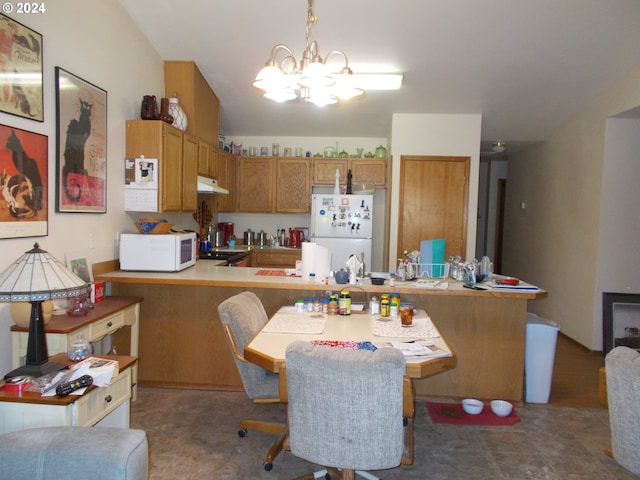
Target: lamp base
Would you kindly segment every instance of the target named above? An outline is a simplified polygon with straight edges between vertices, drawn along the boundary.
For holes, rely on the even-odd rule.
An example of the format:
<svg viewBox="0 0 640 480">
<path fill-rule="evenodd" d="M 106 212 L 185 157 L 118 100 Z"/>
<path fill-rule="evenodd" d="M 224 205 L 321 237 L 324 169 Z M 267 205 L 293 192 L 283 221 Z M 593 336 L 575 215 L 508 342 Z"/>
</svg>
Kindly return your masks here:
<svg viewBox="0 0 640 480">
<path fill-rule="evenodd" d="M 39 365 L 26 365 L 19 367 L 5 375 L 4 379 L 17 376 L 32 376 L 36 378 L 65 369 L 67 365 L 61 363 L 51 362 L 46 362 Z"/>
</svg>

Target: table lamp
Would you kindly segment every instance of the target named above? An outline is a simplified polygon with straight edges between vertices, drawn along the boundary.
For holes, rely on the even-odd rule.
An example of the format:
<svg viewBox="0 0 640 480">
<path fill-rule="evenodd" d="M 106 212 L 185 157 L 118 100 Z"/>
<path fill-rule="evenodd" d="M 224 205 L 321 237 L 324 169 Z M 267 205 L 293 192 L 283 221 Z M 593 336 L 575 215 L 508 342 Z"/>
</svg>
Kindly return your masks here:
<svg viewBox="0 0 640 480">
<path fill-rule="evenodd" d="M 72 272 L 47 252 L 40 249 L 36 242 L 33 249 L 28 251 L 13 263 L 0 274 L 0 302 L 31 302 L 31 310 L 26 360 L 26 364 L 8 373 L 5 378 L 23 375 L 38 377 L 63 369 L 67 365 L 49 362 L 42 309 L 42 301 L 62 299 L 86 294 L 89 288 L 87 283 Z"/>
</svg>

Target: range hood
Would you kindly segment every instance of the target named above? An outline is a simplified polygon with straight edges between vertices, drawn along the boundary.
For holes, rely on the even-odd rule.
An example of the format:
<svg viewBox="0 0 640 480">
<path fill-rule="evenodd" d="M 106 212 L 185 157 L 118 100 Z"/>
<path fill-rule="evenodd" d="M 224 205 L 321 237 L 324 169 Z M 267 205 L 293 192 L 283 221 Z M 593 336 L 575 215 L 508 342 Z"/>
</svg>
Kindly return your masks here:
<svg viewBox="0 0 640 480">
<path fill-rule="evenodd" d="M 227 194 L 230 192 L 228 190 L 219 186 L 216 179 L 211 178 L 202 176 L 197 176 L 197 192 L 205 194 Z"/>
</svg>

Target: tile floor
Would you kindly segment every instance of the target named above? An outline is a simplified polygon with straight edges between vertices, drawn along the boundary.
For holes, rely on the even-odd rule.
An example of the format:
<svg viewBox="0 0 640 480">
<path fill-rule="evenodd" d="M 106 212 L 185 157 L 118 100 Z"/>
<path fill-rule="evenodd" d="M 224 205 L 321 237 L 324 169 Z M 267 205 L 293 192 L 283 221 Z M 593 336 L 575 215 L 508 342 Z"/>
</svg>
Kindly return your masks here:
<svg viewBox="0 0 640 480">
<path fill-rule="evenodd" d="M 578 408 L 536 404 L 528 404 L 516 410 L 522 421 L 512 427 L 491 427 L 435 425 L 430 422 L 424 402 L 417 402 L 415 426 L 415 464 L 409 467 L 404 466 L 376 473 L 384 479 L 456 479 L 548 479 L 552 480 L 581 479 L 607 480 L 639 478 L 621 467 L 612 459 L 604 455 L 604 448 L 610 444 L 608 412 L 605 408 Z M 273 436 L 251 431 L 245 439 L 237 436 L 238 422 L 244 417 L 280 421 L 284 419 L 284 407 L 280 405 L 253 405 L 243 392 L 225 392 L 139 387 L 138 401 L 132 403 L 130 427 L 143 429 L 147 432 L 150 448 L 150 480 L 229 479 L 255 479 L 284 480 L 316 470 L 315 466 L 295 457 L 289 452 L 283 452 L 275 460 L 271 472 L 264 471 L 262 464 L 263 456 L 273 440 Z"/>
</svg>

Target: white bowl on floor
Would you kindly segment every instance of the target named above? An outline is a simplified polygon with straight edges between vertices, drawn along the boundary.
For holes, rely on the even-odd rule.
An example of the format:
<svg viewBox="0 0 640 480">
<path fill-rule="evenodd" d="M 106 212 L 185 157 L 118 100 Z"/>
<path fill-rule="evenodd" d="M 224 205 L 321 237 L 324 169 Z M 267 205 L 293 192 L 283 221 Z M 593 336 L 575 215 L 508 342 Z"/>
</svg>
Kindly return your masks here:
<svg viewBox="0 0 640 480">
<path fill-rule="evenodd" d="M 492 400 L 491 403 L 491 408 L 494 414 L 500 417 L 504 417 L 508 416 L 511 412 L 513 407 L 511 403 L 501 400 Z"/>
<path fill-rule="evenodd" d="M 462 404 L 463 410 L 468 414 L 472 415 L 476 415 L 481 413 L 483 409 L 483 403 L 476 399 L 463 399 Z"/>
</svg>

